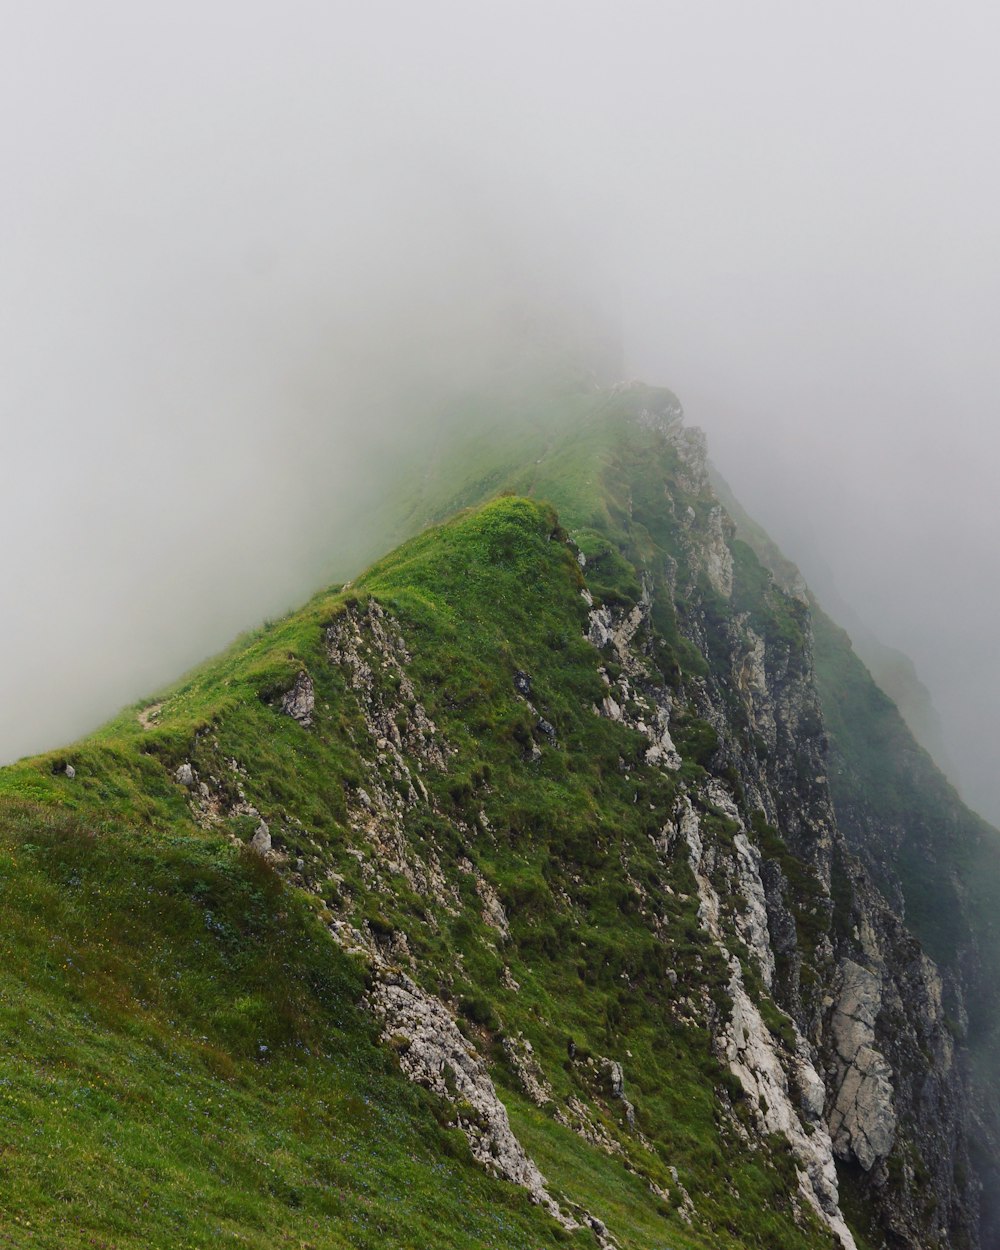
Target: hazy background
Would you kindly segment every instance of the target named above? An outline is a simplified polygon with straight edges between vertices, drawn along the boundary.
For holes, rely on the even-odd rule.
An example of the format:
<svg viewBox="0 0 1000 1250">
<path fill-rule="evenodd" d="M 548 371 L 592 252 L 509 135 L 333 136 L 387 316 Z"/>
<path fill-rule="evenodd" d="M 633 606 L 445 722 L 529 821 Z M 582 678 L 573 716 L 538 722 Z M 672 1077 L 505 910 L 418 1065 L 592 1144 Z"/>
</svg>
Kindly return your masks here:
<svg viewBox="0 0 1000 1250">
<path fill-rule="evenodd" d="M 839 595 L 884 640 L 908 652 L 931 690 L 969 798 L 1000 817 L 996 760 L 1000 675 L 996 649 L 1000 165 L 996 158 L 1000 14 L 985 4 L 621 3 L 332 3 L 178 0 L 168 6 L 40 1 L 7 7 L 0 57 L 0 429 L 2 433 L 0 673 L 0 760 L 60 743 L 163 682 L 265 615 L 286 609 L 363 547 L 365 509 L 443 394 L 486 371 L 509 307 L 598 305 L 622 327 L 630 373 L 675 388 L 733 488 L 820 590 Z"/>
</svg>

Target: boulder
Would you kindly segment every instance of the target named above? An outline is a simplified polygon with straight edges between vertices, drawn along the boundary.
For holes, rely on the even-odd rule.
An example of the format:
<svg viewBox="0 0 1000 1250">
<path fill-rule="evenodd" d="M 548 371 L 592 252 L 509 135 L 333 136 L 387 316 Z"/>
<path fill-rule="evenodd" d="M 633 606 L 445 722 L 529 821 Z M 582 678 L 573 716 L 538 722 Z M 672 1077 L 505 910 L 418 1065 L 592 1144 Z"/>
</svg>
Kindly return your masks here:
<svg viewBox="0 0 1000 1250">
<path fill-rule="evenodd" d="M 262 819 L 258 825 L 249 844 L 251 849 L 259 854 L 264 855 L 271 851 L 272 847 L 272 840 L 267 823 Z"/>
</svg>

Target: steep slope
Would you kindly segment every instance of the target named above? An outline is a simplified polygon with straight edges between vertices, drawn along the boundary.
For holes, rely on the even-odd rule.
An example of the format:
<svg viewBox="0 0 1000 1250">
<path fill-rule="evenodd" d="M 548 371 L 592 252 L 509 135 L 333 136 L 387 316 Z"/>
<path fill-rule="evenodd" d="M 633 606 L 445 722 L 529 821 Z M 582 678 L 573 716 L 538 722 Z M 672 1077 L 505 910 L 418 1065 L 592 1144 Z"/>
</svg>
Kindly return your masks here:
<svg viewBox="0 0 1000 1250">
<path fill-rule="evenodd" d="M 688 1247 L 975 1244 L 976 1187 L 968 1166 L 965 1076 L 947 1005 L 962 990 L 921 952 L 840 832 L 827 780 L 827 739 L 813 672 L 810 610 L 776 586 L 711 492 L 701 435 L 685 428 L 670 393 L 635 387 L 606 392 L 558 391 L 502 409 L 495 436 L 478 441 L 454 428 L 432 449 L 409 507 L 410 524 L 506 489 L 519 491 L 423 532 L 349 587 L 328 592 L 73 748 L 0 771 L 6 915 L 4 1207 L 21 1222 L 10 1245 L 254 1244 Z"/>
<path fill-rule="evenodd" d="M 945 745 L 942 726 L 928 690 L 921 681 L 910 658 L 879 640 L 835 590 L 832 575 L 827 575 L 818 595 L 814 594 L 818 586 L 807 587 L 798 567 L 784 555 L 762 527 L 747 514 L 722 476 L 710 465 L 710 478 L 714 490 L 736 524 L 738 535 L 747 542 L 783 588 L 800 597 L 817 599 L 825 605 L 827 614 L 849 633 L 851 648 L 867 669 L 874 682 L 896 706 L 912 736 L 929 753 L 939 769 L 954 780 L 958 774 Z"/>
<path fill-rule="evenodd" d="M 976 1123 L 970 1139 L 983 1189 L 980 1233 L 983 1246 L 1000 1246 L 1000 1013 L 997 988 L 1000 983 L 1000 840 L 992 827 L 966 806 L 939 766 L 946 758 L 936 737 L 934 713 L 909 661 L 872 639 L 855 619 L 850 636 L 815 602 L 796 568 L 743 510 L 722 478 L 713 473 L 713 483 L 736 521 L 738 531 L 781 585 L 810 605 L 815 637 L 816 685 L 830 742 L 830 785 L 838 822 L 848 843 L 906 924 L 944 969 L 949 1028 L 960 1038 L 971 1062 L 972 1109 Z M 892 698 L 897 686 L 906 700 L 897 707 Z M 841 604 L 838 610 L 846 621 L 852 617 Z"/>
<path fill-rule="evenodd" d="M 782 586 L 810 605 L 815 637 L 816 683 L 829 739 L 830 786 L 839 825 L 850 846 L 907 925 L 946 972 L 948 1027 L 961 1039 L 971 1061 L 972 1105 L 976 1126 L 970 1137 L 983 1190 L 980 1233 L 984 1246 L 1000 1246 L 1000 1012 L 997 988 L 1000 983 L 1000 840 L 992 827 L 967 807 L 938 765 L 946 759 L 937 739 L 933 709 L 908 660 L 875 641 L 855 619 L 849 636 L 814 600 L 797 569 L 740 506 L 725 481 L 713 472 L 712 480 L 743 537 Z M 897 687 L 906 701 L 897 706 L 892 697 Z M 843 604 L 837 608 L 844 620 L 853 619 Z"/>
<path fill-rule="evenodd" d="M 906 655 L 882 643 L 839 598 L 829 604 L 829 615 L 844 627 L 850 635 L 852 647 L 877 684 L 895 704 L 913 738 L 931 757 L 937 767 L 958 786 L 960 780 L 959 771 L 945 744 L 943 728 L 929 691 L 920 679 L 913 663 Z M 826 603 L 826 595 L 820 599 Z"/>
<path fill-rule="evenodd" d="M 963 1040 L 973 1062 L 973 1104 L 978 1124 L 973 1140 L 984 1185 L 982 1244 L 1000 1246 L 1000 1018 L 996 992 L 1000 981 L 1000 845 L 995 830 L 964 805 L 957 793 L 914 739 L 896 707 L 875 684 L 853 650 L 848 636 L 817 607 L 813 613 L 816 629 L 817 683 L 831 737 L 831 789 L 840 826 L 850 845 L 930 954 L 954 975 L 956 991 L 948 1001 L 949 1027 Z"/>
</svg>

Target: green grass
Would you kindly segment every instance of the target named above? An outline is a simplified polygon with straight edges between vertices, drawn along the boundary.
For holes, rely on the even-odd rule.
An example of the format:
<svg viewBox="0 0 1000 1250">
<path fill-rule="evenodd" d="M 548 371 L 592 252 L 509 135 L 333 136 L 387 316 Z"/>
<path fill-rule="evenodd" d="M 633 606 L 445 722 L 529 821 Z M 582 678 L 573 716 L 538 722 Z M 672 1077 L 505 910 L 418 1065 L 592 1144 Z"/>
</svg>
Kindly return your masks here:
<svg viewBox="0 0 1000 1250">
<path fill-rule="evenodd" d="M 362 969 L 333 946 L 302 899 L 286 888 L 260 859 L 220 844 L 179 838 L 151 841 L 127 832 L 96 835 L 76 818 L 7 802 L 0 809 L 0 883 L 4 920 L 0 966 L 0 1176 L 1 1244 L 47 1247 L 145 1246 L 500 1247 L 553 1244 L 553 1227 L 515 1188 L 494 1182 L 470 1163 L 463 1137 L 439 1125 L 433 1101 L 399 1075 L 358 1001 L 364 984 Z"/>
<path fill-rule="evenodd" d="M 400 529 L 435 522 L 349 585 L 318 593 L 302 610 L 240 639 L 225 653 L 73 746 L 0 771 L 0 878 L 5 918 L 0 986 L 1 1205 L 7 1216 L 0 1245 L 97 1246 L 544 1247 L 568 1236 L 519 1192 L 474 1165 L 448 1106 L 405 1080 L 362 1004 L 366 970 L 333 942 L 326 925 L 337 917 L 387 945 L 404 936 L 420 983 L 452 1004 L 467 1035 L 490 1064 L 517 1130 L 563 1204 L 587 1208 L 607 1222 L 625 1250 L 828 1247 L 831 1238 L 790 1205 L 796 1180 L 783 1149 L 750 1147 L 735 1122 L 750 1117 L 732 1078 L 714 1056 L 708 1020 L 728 1008 L 726 964 L 698 923 L 696 887 L 683 853 L 664 861 L 653 847 L 682 785 L 717 767 L 721 742 L 684 689 L 717 668 L 737 614 L 802 665 L 805 618 L 738 543 L 734 602 L 721 601 L 689 558 L 689 532 L 702 532 L 713 498 L 689 481 L 675 451 L 630 418 L 671 398 L 646 389 L 600 396 L 555 389 L 538 400 L 500 403 L 490 439 L 452 427 L 431 450 L 418 484 L 394 504 Z M 367 611 L 373 600 L 393 615 L 408 651 L 407 676 L 449 750 L 447 770 L 421 769 L 429 800 L 402 809 L 407 855 L 438 865 L 449 890 L 442 901 L 393 868 L 358 823 L 358 794 L 383 772 L 348 672 L 328 661 L 326 635 L 332 623 L 359 622 L 375 689 L 404 733 L 415 710 L 371 648 Z M 602 658 L 585 640 L 584 580 L 601 603 L 627 608 L 651 587 L 656 605 L 647 641 L 650 680 L 671 687 L 684 769 L 675 777 L 646 767 L 644 737 L 593 712 L 603 697 Z M 611 1156 L 526 1102 L 503 1054 L 504 1037 L 527 1037 L 559 1107 L 578 1099 L 616 1145 Z M 757 840 L 803 893 L 796 922 L 813 939 L 815 883 L 773 830 L 760 826 Z M 265 817 L 295 889 L 244 848 L 258 818 L 230 813 L 239 800 Z M 204 828 L 174 772 L 189 761 L 223 801 L 218 823 Z M 307 730 L 277 710 L 277 699 L 306 668 L 316 688 L 315 724 Z M 631 1132 L 600 1077 L 602 1058 L 620 1060 L 640 1133 Z M 487 924 L 469 865 L 495 890 L 510 920 L 506 939 Z M 754 983 L 764 1014 L 780 1037 L 789 1022 Z M 757 749 L 734 703 L 734 736 L 740 749 Z M 694 1202 L 693 1223 L 684 1219 L 671 1167 Z M 532 712 L 514 685 L 515 672 L 530 673 Z M 724 842 L 725 822 L 705 811 L 706 828 Z M 701 621 L 701 647 L 684 621 Z"/>
</svg>

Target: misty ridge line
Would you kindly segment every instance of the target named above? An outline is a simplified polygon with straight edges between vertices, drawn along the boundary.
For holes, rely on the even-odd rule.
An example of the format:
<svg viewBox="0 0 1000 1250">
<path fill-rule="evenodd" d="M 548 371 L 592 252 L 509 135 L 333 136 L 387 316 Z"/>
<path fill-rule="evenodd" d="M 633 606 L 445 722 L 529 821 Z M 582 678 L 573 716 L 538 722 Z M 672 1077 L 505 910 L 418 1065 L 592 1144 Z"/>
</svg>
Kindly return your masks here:
<svg viewBox="0 0 1000 1250">
<path fill-rule="evenodd" d="M 48 728 L 28 750 L 52 748 L 66 739 L 67 702 L 78 733 L 84 733 L 158 685 L 169 683 L 227 645 L 236 635 L 294 609 L 320 586 L 357 575 L 366 565 L 440 515 L 420 510 L 419 483 L 455 436 L 488 438 L 497 431 L 498 409 L 537 405 L 547 386 L 613 386 L 623 373 L 624 355 L 620 326 L 610 325 L 591 307 L 528 306 L 523 299 L 515 305 L 498 303 L 480 313 L 472 335 L 466 323 L 458 363 L 453 358 L 457 334 L 454 322 L 422 323 L 407 341 L 401 326 L 379 327 L 390 344 L 404 343 L 387 373 L 373 348 L 355 355 L 353 370 L 347 366 L 350 352 L 336 353 L 342 413 L 332 412 L 284 424 L 291 456 L 264 442 L 253 446 L 253 430 L 239 429 L 241 482 L 230 479 L 229 488 L 264 482 L 264 526 L 254 537 L 254 552 L 270 554 L 274 565 L 258 569 L 263 585 L 239 584 L 249 570 L 236 558 L 230 576 L 229 612 L 204 621 L 210 641 L 187 639 L 181 650 L 164 639 L 162 654 L 139 660 L 151 677 L 141 686 L 133 673 L 121 672 L 111 684 L 114 702 L 72 704 L 65 687 L 52 686 L 51 718 L 59 738 Z M 192 597 L 211 607 L 218 591 L 217 569 L 202 578 L 181 560 L 175 565 L 184 582 L 169 586 L 173 610 L 193 611 Z M 226 533 L 219 498 L 212 497 L 214 516 L 187 523 L 192 542 L 211 525 L 214 539 Z M 831 588 L 830 593 L 855 635 L 870 639 L 869 662 L 880 645 Z M 268 547 L 278 510 L 286 517 L 285 550 Z M 212 464 L 196 467 L 191 477 L 192 500 L 203 487 L 197 478 L 207 470 L 205 486 L 217 497 L 220 483 L 209 486 Z M 919 723 L 910 726 L 952 776 L 943 742 L 927 743 Z M 134 603 L 126 620 L 132 630 L 141 622 L 141 606 Z M 271 456 L 266 471 L 254 459 Z M 362 521 L 360 533 L 345 520 Z M 284 600 L 275 597 L 275 586 L 283 588 Z M 246 503 L 231 497 L 238 510 Z"/>
<path fill-rule="evenodd" d="M 507 349 L 510 308 L 555 325 L 617 324 L 628 355 L 621 372 L 675 388 L 739 497 L 820 592 L 833 586 L 876 635 L 911 656 L 941 717 L 944 745 L 976 807 L 1000 815 L 994 762 L 1000 682 L 993 639 L 997 561 L 994 294 L 1000 275 L 993 245 L 1000 181 L 982 155 L 1000 94 L 989 53 L 998 32 L 996 13 L 974 4 L 955 20 L 934 3 L 817 13 L 781 3 L 751 14 L 740 6 L 511 4 L 488 19 L 473 6 L 385 4 L 359 14 L 305 3 L 292 19 L 269 3 L 141 14 L 114 0 L 86 13 L 57 0 L 11 16 L 0 84 L 9 193 L 0 209 L 2 418 L 11 479 L 0 502 L 10 600 L 0 631 L 1 759 L 65 740 L 223 645 L 249 622 L 278 614 L 324 580 L 350 574 L 378 549 L 359 523 L 456 394 L 475 394 Z"/>
<path fill-rule="evenodd" d="M 294 610 L 322 585 L 349 579 L 393 547 L 452 513 L 450 490 L 461 490 L 461 446 L 488 445 L 520 421 L 544 429 L 546 397 L 568 389 L 611 395 L 620 385 L 623 350 L 615 328 L 597 322 L 585 328 L 577 308 L 576 319 L 508 307 L 490 328 L 480 375 L 473 383 L 467 371 L 463 391 L 447 390 L 440 379 L 432 381 L 424 371 L 393 399 L 412 418 L 389 445 L 380 426 L 366 433 L 377 449 L 371 464 L 379 466 L 376 475 L 364 474 L 362 491 L 351 496 L 351 513 L 361 524 L 361 535 L 343 531 L 327 518 L 330 546 L 312 553 L 317 567 L 300 570 L 304 578 L 314 574 L 312 582 L 291 589 L 292 599 L 266 618 L 242 622 L 211 651 L 187 657 L 187 667 L 197 666 L 242 634 Z M 885 648 L 832 590 L 833 603 L 855 638 L 862 640 L 861 654 L 886 693 L 900 706 L 911 730 L 953 781 L 958 779 L 943 744 L 932 703 L 908 661 Z M 713 471 L 713 483 L 737 524 L 756 529 L 723 478 Z M 800 573 L 776 551 L 771 566 L 779 582 L 802 594 L 803 584 Z M 120 707 L 104 707 L 80 732 L 91 730 Z M 506 463 L 499 449 L 485 461 L 495 475 Z M 432 481 L 441 462 L 445 473 L 460 468 L 455 480 Z M 183 677 L 180 667 L 163 678 L 168 687 Z M 121 702 L 141 701 L 135 688 Z"/>
</svg>

